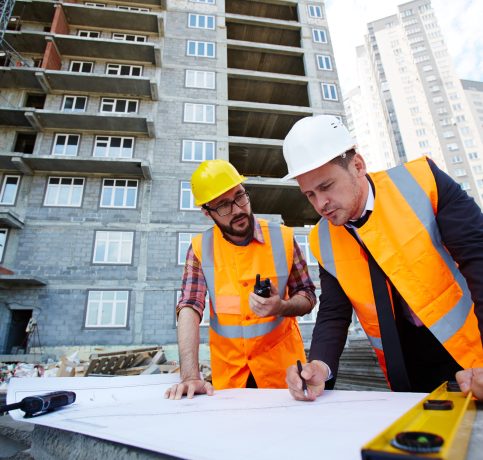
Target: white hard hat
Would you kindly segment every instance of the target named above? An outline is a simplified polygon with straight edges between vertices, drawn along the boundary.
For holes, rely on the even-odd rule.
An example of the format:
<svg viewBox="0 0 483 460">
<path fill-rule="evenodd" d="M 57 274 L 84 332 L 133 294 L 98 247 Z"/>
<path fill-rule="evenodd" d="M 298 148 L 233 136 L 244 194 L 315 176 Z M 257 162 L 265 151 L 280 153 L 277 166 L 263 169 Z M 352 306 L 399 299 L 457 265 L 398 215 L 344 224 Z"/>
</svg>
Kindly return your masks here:
<svg viewBox="0 0 483 460">
<path fill-rule="evenodd" d="M 355 143 L 346 127 L 341 122 L 337 117 L 329 115 L 320 115 L 316 116 L 306 117 L 297 122 L 288 133 L 283 144 L 283 155 L 288 167 L 289 174 L 284 177 L 283 180 L 290 179 L 317 168 L 327 163 L 334 158 L 355 147 Z"/>
</svg>

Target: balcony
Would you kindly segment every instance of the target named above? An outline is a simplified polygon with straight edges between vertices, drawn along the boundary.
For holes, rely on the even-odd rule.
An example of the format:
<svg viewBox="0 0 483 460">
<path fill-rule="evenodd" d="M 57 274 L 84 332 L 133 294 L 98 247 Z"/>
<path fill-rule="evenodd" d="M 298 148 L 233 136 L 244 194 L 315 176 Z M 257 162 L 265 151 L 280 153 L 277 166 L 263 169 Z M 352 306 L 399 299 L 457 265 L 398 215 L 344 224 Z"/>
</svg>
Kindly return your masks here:
<svg viewBox="0 0 483 460">
<path fill-rule="evenodd" d="M 24 154 L 12 152 L 0 152 L 0 170 L 28 175 L 32 175 L 36 173 L 49 174 L 64 174 L 68 173 L 83 174 L 97 174 L 122 177 L 130 177 L 148 180 L 152 178 L 151 168 L 148 162 L 143 160 L 135 159 L 104 158 L 82 157 L 71 157 L 47 155 L 38 155 Z"/>
<path fill-rule="evenodd" d="M 24 223 L 19 216 L 10 209 L 4 207 L 0 207 L 0 226 L 3 227 L 15 229 L 23 229 Z"/>
<path fill-rule="evenodd" d="M 29 108 L 16 108 L 0 107 L 0 126 L 5 126 L 19 128 L 32 128 L 37 131 L 52 130 L 75 132 L 85 132 L 97 134 L 117 134 L 127 136 L 150 137 L 154 137 L 154 123 L 146 118 L 139 116 L 99 114 L 72 113 L 54 112 Z"/>
<path fill-rule="evenodd" d="M 241 69 L 281 74 L 296 75 L 305 75 L 303 52 L 301 48 L 295 47 L 262 44 L 236 40 L 227 40 L 228 69 Z"/>
<path fill-rule="evenodd" d="M 306 77 L 289 76 L 276 74 L 272 74 L 235 69 L 231 69 L 228 73 L 228 96 L 229 100 L 246 101 L 273 104 L 279 104 L 309 107 L 309 102 Z"/>
<path fill-rule="evenodd" d="M 270 214 L 281 215 L 284 223 L 289 226 L 300 226 L 316 224 L 320 218 L 306 198 L 300 191 L 295 179 L 287 182 L 276 179 L 268 179 L 264 177 L 251 177 L 243 184 L 250 194 L 250 198 L 252 209 L 255 214 Z M 239 173 L 245 173 L 241 169 Z"/>
<path fill-rule="evenodd" d="M 230 0 L 225 0 L 225 7 L 226 13 L 260 17 L 283 20 L 298 21 L 297 6 L 297 1 L 275 2 L 270 1 L 266 2 L 262 1 Z"/>
<path fill-rule="evenodd" d="M 38 68 L 18 67 L 0 67 L 0 88 L 25 89 L 29 90 L 42 91 L 48 94 L 61 94 L 70 93 L 91 95 L 98 94 L 105 96 L 119 96 L 153 100 L 158 100 L 158 89 L 156 83 L 147 78 L 137 77 L 128 77 L 72 72 L 46 70 Z"/>
<path fill-rule="evenodd" d="M 122 42 L 123 41 L 86 38 L 69 35 L 56 35 L 46 40 L 52 40 L 60 55 L 65 58 L 90 59 L 105 59 L 128 62 L 132 64 L 139 63 L 146 64 L 161 65 L 161 59 L 160 50 L 153 45 L 155 44 L 144 43 Z"/>
<path fill-rule="evenodd" d="M 62 7 L 68 23 L 71 26 L 87 27 L 87 26 L 105 29 L 113 29 L 162 35 L 163 28 L 162 19 L 155 14 L 144 12 L 132 12 L 118 9 L 113 7 L 103 8 L 98 8 L 72 3 L 63 3 Z M 58 2 L 38 1 L 31 1 L 17 0 L 14 8 L 13 15 L 19 17 L 21 21 L 51 24 L 53 20 L 55 8 Z M 164 0 L 139 0 L 129 2 L 146 6 L 163 6 Z"/>
<path fill-rule="evenodd" d="M 229 136 L 258 138 L 283 140 L 293 125 L 299 120 L 304 117 L 313 115 L 313 111 L 309 108 L 291 106 L 255 103 L 249 102 L 229 101 L 228 106 L 228 124 Z"/>
<path fill-rule="evenodd" d="M 154 14 L 146 12 L 133 12 L 111 8 L 99 8 L 76 4 L 63 3 L 63 9 L 69 26 L 74 26 L 107 29 L 111 29 L 151 34 L 157 33 L 160 37 L 163 33 L 163 27 L 162 18 Z M 161 4 L 158 0 L 157 5 Z"/>
<path fill-rule="evenodd" d="M 301 43 L 300 28 L 300 24 L 288 21 L 280 21 L 248 18 L 239 15 L 227 14 L 226 18 L 227 38 L 231 40 L 237 40 L 262 43 L 285 46 L 300 47 Z"/>
<path fill-rule="evenodd" d="M 34 54 L 43 55 L 45 51 L 48 42 L 52 42 L 59 54 L 63 58 L 92 59 L 105 59 L 121 61 L 125 61 L 133 64 L 137 63 L 146 64 L 161 65 L 161 57 L 160 50 L 153 45 L 155 44 L 143 43 L 123 42 L 115 40 L 94 39 L 81 37 L 70 35 L 53 35 L 41 32 L 29 32 L 5 31 L 5 39 L 19 54 Z"/>
</svg>

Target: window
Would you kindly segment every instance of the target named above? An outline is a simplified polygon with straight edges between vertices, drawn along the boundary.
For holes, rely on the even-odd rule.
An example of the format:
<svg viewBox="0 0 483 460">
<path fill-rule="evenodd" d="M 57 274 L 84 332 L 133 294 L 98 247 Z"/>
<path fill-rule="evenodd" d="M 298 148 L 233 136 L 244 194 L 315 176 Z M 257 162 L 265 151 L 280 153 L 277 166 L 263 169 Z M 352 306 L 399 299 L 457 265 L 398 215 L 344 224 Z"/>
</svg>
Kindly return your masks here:
<svg viewBox="0 0 483 460">
<path fill-rule="evenodd" d="M 426 140 L 424 140 L 419 142 L 419 147 L 421 148 L 425 148 L 429 147 L 429 142 Z"/>
<path fill-rule="evenodd" d="M 436 105 L 437 104 L 443 103 L 444 101 L 443 97 L 439 96 L 435 97 L 434 96 L 433 101 Z"/>
<path fill-rule="evenodd" d="M 459 148 L 458 144 L 454 143 L 449 143 L 451 144 L 447 144 L 447 149 L 450 151 L 455 151 L 459 149 Z"/>
<path fill-rule="evenodd" d="M 316 18 L 323 18 L 323 15 L 321 6 L 313 5 L 308 5 L 308 11 L 309 17 Z"/>
<path fill-rule="evenodd" d="M 313 41 L 317 43 L 327 43 L 327 38 L 326 31 L 322 29 L 312 29 L 312 33 Z"/>
<path fill-rule="evenodd" d="M 215 158 L 215 142 L 207 141 L 183 140 L 182 147 L 182 160 L 185 161 L 201 162 L 207 160 L 211 160 Z"/>
<path fill-rule="evenodd" d="M 83 61 L 71 61 L 70 66 L 70 71 L 72 72 L 85 73 L 92 73 L 94 68 L 94 64 L 93 62 Z"/>
<path fill-rule="evenodd" d="M 5 175 L 3 178 L 2 184 L 0 192 L 0 205 L 14 205 L 15 203 L 20 181 L 20 176 L 9 175 Z"/>
<path fill-rule="evenodd" d="M 133 242 L 134 232 L 106 231 L 97 231 L 95 235 L 95 243 L 93 259 L 93 263 L 98 264 L 130 264 L 132 259 Z"/>
<path fill-rule="evenodd" d="M 80 135 L 74 134 L 56 134 L 54 141 L 54 144 L 52 152 L 53 155 L 73 156 L 77 155 L 80 139 Z"/>
<path fill-rule="evenodd" d="M 449 139 L 450 138 L 455 137 L 455 135 L 453 131 L 449 130 L 443 132 L 443 136 L 445 139 Z"/>
<path fill-rule="evenodd" d="M 88 2 L 83 3 L 87 6 L 99 7 L 103 8 L 106 7 L 106 4 L 102 3 Z"/>
<path fill-rule="evenodd" d="M 132 158 L 133 154 L 134 141 L 133 137 L 100 136 L 99 136 L 96 136 L 93 157 L 125 158 Z"/>
<path fill-rule="evenodd" d="M 215 0 L 190 0 L 191 2 L 200 3 L 211 4 L 215 4 Z"/>
<path fill-rule="evenodd" d="M 464 182 L 460 182 L 459 184 L 463 191 L 464 189 L 465 191 L 470 189 L 470 187 L 469 182 L 465 181 Z"/>
<path fill-rule="evenodd" d="M 127 318 L 129 295 L 129 291 L 88 291 L 88 298 L 85 325 L 86 328 L 93 327 L 125 327 L 127 324 Z"/>
<path fill-rule="evenodd" d="M 109 63 L 106 67 L 106 74 L 110 75 L 125 76 L 142 76 L 143 67 L 135 65 L 125 65 Z"/>
<path fill-rule="evenodd" d="M 318 55 L 316 56 L 317 60 L 317 64 L 319 69 L 322 70 L 332 70 L 332 68 L 331 57 L 327 55 Z"/>
<path fill-rule="evenodd" d="M 209 326 L 210 320 L 210 303 L 209 292 L 207 292 L 205 298 L 205 307 L 203 311 L 203 316 L 200 322 L 200 326 Z M 176 306 L 178 305 L 181 295 L 181 291 L 179 290 L 177 291 L 176 292 Z M 176 321 L 177 323 L 177 318 Z"/>
<path fill-rule="evenodd" d="M 309 313 L 301 317 L 297 317 L 298 322 L 302 324 L 307 323 L 315 323 L 317 316 L 317 315 L 319 308 L 319 297 L 321 293 L 321 292 L 320 288 L 316 289 L 315 294 L 317 299 L 317 303 Z"/>
<path fill-rule="evenodd" d="M 308 239 L 308 235 L 295 235 L 295 239 L 305 257 L 305 259 L 308 265 L 312 265 L 314 266 L 318 264 L 317 260 L 316 259 L 312 254 L 310 250 Z"/>
<path fill-rule="evenodd" d="M 193 194 L 192 194 L 190 182 L 186 181 L 182 181 L 180 185 L 180 210 L 198 210 L 199 208 L 195 206 Z"/>
<path fill-rule="evenodd" d="M 469 159 L 474 160 L 479 158 L 478 152 L 469 152 L 468 155 Z"/>
<path fill-rule="evenodd" d="M 112 35 L 112 39 L 118 41 L 122 41 L 141 42 L 145 42 L 147 41 L 147 37 L 143 35 L 126 34 L 118 33 L 113 33 Z"/>
<path fill-rule="evenodd" d="M 197 123 L 204 123 L 215 124 L 215 105 L 209 104 L 202 104 L 184 103 L 184 122 Z"/>
<path fill-rule="evenodd" d="M 137 113 L 138 107 L 138 100 L 124 99 L 102 98 L 101 103 L 101 112 L 106 113 Z"/>
<path fill-rule="evenodd" d="M 211 15 L 194 14 L 190 13 L 188 16 L 188 28 L 195 28 L 208 29 L 215 30 L 215 17 Z"/>
<path fill-rule="evenodd" d="M 483 173 L 483 166 L 481 165 L 477 165 L 472 167 L 473 171 L 475 174 L 479 174 Z"/>
<path fill-rule="evenodd" d="M 78 36 L 82 37 L 91 38 L 100 38 L 100 32 L 96 31 L 88 30 L 78 30 Z"/>
<path fill-rule="evenodd" d="M 187 252 L 191 243 L 192 238 L 197 234 L 195 233 L 179 233 L 178 248 L 178 265 L 183 265 L 185 264 Z"/>
<path fill-rule="evenodd" d="M 16 136 L 16 141 L 14 147 L 14 152 L 26 153 L 29 154 L 33 153 L 35 145 L 37 135 L 29 133 L 23 133 L 19 132 Z"/>
<path fill-rule="evenodd" d="M 102 187 L 100 207 L 107 208 L 136 208 L 138 188 L 138 180 L 116 179 L 104 179 Z"/>
<path fill-rule="evenodd" d="M 321 83 L 321 84 L 323 99 L 328 100 L 332 100 L 336 101 L 338 100 L 337 89 L 335 84 L 323 83 Z"/>
<path fill-rule="evenodd" d="M 198 88 L 215 89 L 215 72 L 209 71 L 186 70 L 185 82 L 185 86 L 189 88 Z"/>
<path fill-rule="evenodd" d="M 77 207 L 81 207 L 84 184 L 84 178 L 64 177 L 49 177 L 46 193 L 44 201 L 44 206 L 54 206 Z"/>
<path fill-rule="evenodd" d="M 416 130 L 416 135 L 418 136 L 422 136 L 426 135 L 426 130 L 423 128 L 419 129 Z"/>
<path fill-rule="evenodd" d="M 150 12 L 150 9 L 148 8 L 141 7 L 123 6 L 118 5 L 117 8 L 117 9 L 130 11 L 139 12 Z"/>
<path fill-rule="evenodd" d="M 462 163 L 463 160 L 462 160 L 461 156 L 457 155 L 456 155 L 451 158 L 451 163 L 454 164 Z"/>
<path fill-rule="evenodd" d="M 211 42 L 188 40 L 187 43 L 187 55 L 190 56 L 206 57 L 213 58 L 215 57 L 215 43 Z"/>
<path fill-rule="evenodd" d="M 0 261 L 4 260 L 3 259 L 6 242 L 8 234 L 8 229 L 2 228 L 0 230 Z"/>
<path fill-rule="evenodd" d="M 87 97 L 83 96 L 69 96 L 65 95 L 63 100 L 62 111 L 67 112 L 84 112 L 86 109 L 87 101 Z"/>
</svg>

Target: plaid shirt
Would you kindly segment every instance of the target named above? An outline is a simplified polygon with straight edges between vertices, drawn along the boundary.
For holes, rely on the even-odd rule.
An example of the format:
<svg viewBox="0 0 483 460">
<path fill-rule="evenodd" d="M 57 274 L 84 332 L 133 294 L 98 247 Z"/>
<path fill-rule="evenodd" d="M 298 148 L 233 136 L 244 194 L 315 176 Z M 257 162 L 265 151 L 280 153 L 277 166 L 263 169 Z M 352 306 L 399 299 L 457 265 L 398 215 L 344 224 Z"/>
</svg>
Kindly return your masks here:
<svg viewBox="0 0 483 460">
<path fill-rule="evenodd" d="M 178 315 L 180 310 L 185 307 L 192 307 L 202 318 L 205 305 L 205 300 L 207 292 L 207 287 L 200 261 L 195 255 L 191 245 L 190 246 L 187 253 L 182 283 L 182 292 L 176 308 L 176 314 Z M 310 302 L 312 307 L 316 304 L 315 287 L 309 275 L 307 264 L 299 246 L 294 239 L 293 262 L 291 271 L 287 282 L 288 292 L 290 298 L 297 294 L 306 297 Z M 263 244 L 264 242 L 263 234 L 259 223 L 255 217 L 255 222 L 253 239 Z"/>
</svg>

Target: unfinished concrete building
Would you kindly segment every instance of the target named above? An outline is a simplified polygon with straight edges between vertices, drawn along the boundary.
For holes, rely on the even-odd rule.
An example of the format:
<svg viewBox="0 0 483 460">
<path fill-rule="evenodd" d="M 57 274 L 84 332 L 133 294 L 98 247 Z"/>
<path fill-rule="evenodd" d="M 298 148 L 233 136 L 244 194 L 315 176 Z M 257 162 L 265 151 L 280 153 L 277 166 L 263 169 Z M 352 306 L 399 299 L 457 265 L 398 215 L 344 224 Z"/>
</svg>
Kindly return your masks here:
<svg viewBox="0 0 483 460">
<path fill-rule="evenodd" d="M 342 102 L 323 1 L 311 0 L 153 0 L 86 2 L 38 0 L 17 0 L 7 22 L 0 52 L 0 258 L 0 354 L 41 347 L 45 351 L 70 346 L 88 350 L 93 347 L 176 343 L 175 310 L 185 255 L 192 236 L 211 225 L 194 205 L 188 180 L 202 159 L 227 158 L 249 179 L 246 184 L 255 213 L 296 227 L 296 235 L 310 262 L 314 280 L 318 280 L 316 261 L 308 253 L 306 225 L 314 224 L 318 218 L 295 184 L 280 181 L 287 171 L 282 156 L 282 141 L 294 122 L 305 116 L 324 113 L 343 116 Z M 316 311 L 301 320 L 304 339 L 309 341 Z M 202 321 L 202 339 L 206 342 L 209 314 Z M 30 318 L 30 334 L 24 331 Z"/>
</svg>

